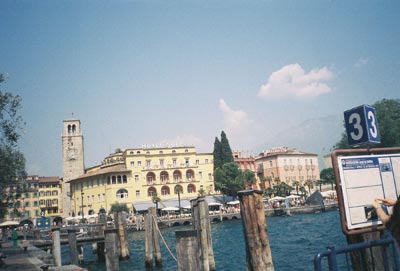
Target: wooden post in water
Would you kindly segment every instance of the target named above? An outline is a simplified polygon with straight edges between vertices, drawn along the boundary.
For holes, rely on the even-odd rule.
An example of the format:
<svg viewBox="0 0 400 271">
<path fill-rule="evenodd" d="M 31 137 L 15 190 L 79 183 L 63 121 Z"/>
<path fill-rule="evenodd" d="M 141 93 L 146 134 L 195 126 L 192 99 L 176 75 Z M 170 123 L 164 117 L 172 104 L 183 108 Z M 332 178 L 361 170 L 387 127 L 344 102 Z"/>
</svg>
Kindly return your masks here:
<svg viewBox="0 0 400 271">
<path fill-rule="evenodd" d="M 79 263 L 78 252 L 76 234 L 76 229 L 74 228 L 69 228 L 68 231 L 68 237 L 69 247 L 70 254 L 71 264 L 76 265 L 80 264 Z"/>
<path fill-rule="evenodd" d="M 60 229 L 57 227 L 51 229 L 52 231 L 52 247 L 53 255 L 55 266 L 60 267 L 62 266 L 61 255 L 60 235 Z"/>
<path fill-rule="evenodd" d="M 180 231 L 175 231 L 176 241 L 176 249 L 178 264 L 178 271 L 196 271 L 200 270 L 200 260 L 198 256 L 198 249 L 199 251 L 197 240 L 197 230 L 184 230 Z"/>
<path fill-rule="evenodd" d="M 40 230 L 41 229 L 34 229 L 34 239 L 36 240 L 40 240 L 41 239 Z"/>
<path fill-rule="evenodd" d="M 215 265 L 213 249 L 212 244 L 210 223 L 208 205 L 204 197 L 198 197 L 197 199 L 191 200 L 193 224 L 194 228 L 197 232 L 197 239 L 199 251 L 200 263 L 200 270 L 208 271 L 209 270 L 215 270 Z"/>
<path fill-rule="evenodd" d="M 153 247 L 155 259 L 156 266 L 161 267 L 162 265 L 161 249 L 160 246 L 158 233 L 159 231 L 157 220 L 157 211 L 155 207 L 150 207 L 148 210 L 148 211 L 152 218 L 152 233 Z"/>
<path fill-rule="evenodd" d="M 152 226 L 153 228 L 152 218 L 150 214 L 149 214 L 144 217 L 145 241 L 145 263 L 146 267 L 152 267 L 153 259 L 153 246 L 152 231 L 153 233 Z"/>
<path fill-rule="evenodd" d="M 124 212 L 118 212 L 114 214 L 114 220 L 117 224 L 115 225 L 118 230 L 118 235 L 120 242 L 120 259 L 122 260 L 126 260 L 130 258 L 129 243 L 127 238 L 126 225 L 126 221 L 125 216 L 126 218 L 126 213 Z"/>
<path fill-rule="evenodd" d="M 246 245 L 246 253 L 247 271 L 273 271 L 274 269 L 267 228 L 264 207 L 262 199 L 262 191 L 258 190 L 249 190 L 245 191 L 239 191 L 238 194 L 241 206 L 240 211 L 242 219 L 244 234 Z"/>
<path fill-rule="evenodd" d="M 107 219 L 106 214 L 102 213 L 100 213 L 99 216 L 99 223 L 102 225 L 98 227 L 99 235 L 99 236 L 104 237 L 104 232 L 107 226 Z M 99 242 L 97 242 L 97 251 L 98 261 L 104 262 L 105 260 L 105 242 L 103 241 Z"/>
<path fill-rule="evenodd" d="M 106 266 L 106 270 L 109 271 L 119 271 L 119 261 L 118 246 L 119 248 L 118 241 L 118 234 L 117 229 L 106 229 L 105 232 L 105 246 Z"/>
</svg>

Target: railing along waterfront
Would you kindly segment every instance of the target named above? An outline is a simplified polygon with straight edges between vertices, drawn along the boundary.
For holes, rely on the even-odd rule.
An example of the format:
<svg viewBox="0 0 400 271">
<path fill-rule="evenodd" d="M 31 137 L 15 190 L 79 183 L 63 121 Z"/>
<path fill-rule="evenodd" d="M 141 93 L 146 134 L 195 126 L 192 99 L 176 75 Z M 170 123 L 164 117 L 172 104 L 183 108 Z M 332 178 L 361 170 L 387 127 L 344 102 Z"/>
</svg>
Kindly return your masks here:
<svg viewBox="0 0 400 271">
<path fill-rule="evenodd" d="M 360 261 L 362 265 L 360 270 L 371 270 L 400 271 L 400 253 L 395 240 L 389 235 L 384 235 L 383 239 L 354 244 L 343 247 L 328 247 L 326 251 L 321 252 L 316 255 L 314 259 L 314 271 L 320 271 L 327 270 L 331 271 L 346 270 L 353 270 L 352 258 L 356 257 L 356 258 L 360 259 L 365 250 L 369 250 L 371 255 L 374 255 L 371 250 L 376 247 L 380 249 L 381 255 L 375 257 L 382 256 L 384 265 L 382 270 L 382 266 L 378 266 L 375 264 L 376 260 L 373 256 L 366 264 Z M 322 265 L 324 261 L 325 265 Z"/>
</svg>

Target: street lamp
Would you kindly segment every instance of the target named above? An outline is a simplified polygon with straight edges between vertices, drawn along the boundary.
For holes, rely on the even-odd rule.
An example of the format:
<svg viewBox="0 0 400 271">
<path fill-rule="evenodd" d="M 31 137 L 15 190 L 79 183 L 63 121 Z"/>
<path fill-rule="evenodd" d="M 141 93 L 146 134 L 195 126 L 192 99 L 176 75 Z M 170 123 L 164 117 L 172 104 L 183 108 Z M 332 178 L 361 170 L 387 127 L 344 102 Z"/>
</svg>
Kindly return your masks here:
<svg viewBox="0 0 400 271">
<path fill-rule="evenodd" d="M 82 203 L 81 207 L 82 211 L 81 210 L 82 214 L 82 223 L 84 223 L 84 192 L 81 191 L 81 195 Z"/>
</svg>

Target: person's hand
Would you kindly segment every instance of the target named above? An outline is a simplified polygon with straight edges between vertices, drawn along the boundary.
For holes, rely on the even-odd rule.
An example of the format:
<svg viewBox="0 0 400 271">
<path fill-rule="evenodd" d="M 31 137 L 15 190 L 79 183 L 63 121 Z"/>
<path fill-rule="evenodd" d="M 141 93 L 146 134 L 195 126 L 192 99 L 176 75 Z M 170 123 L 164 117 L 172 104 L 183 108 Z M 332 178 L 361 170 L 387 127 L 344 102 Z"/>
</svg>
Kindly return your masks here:
<svg viewBox="0 0 400 271">
<path fill-rule="evenodd" d="M 377 199 L 379 198 L 375 199 L 373 203 L 372 204 L 372 205 L 375 209 L 380 208 L 383 201 L 381 200 L 383 199 Z"/>
<path fill-rule="evenodd" d="M 395 205 L 397 200 L 395 199 L 376 199 L 382 202 L 380 203 L 383 204 L 387 206 L 393 206 Z"/>
</svg>

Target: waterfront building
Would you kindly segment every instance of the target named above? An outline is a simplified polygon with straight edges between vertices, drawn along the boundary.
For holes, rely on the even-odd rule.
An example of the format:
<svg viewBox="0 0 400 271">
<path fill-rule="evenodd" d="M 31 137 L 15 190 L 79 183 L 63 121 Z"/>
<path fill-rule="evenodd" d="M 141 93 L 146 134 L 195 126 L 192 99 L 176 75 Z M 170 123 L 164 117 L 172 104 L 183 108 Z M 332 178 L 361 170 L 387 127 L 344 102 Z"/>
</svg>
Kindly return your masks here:
<svg viewBox="0 0 400 271">
<path fill-rule="evenodd" d="M 159 199 L 157 205 L 161 208 L 172 205 L 177 206 L 182 199 L 182 204 L 189 205 L 189 200 L 196 197 L 200 194 L 215 194 L 213 171 L 213 153 L 197 153 L 196 148 L 192 146 L 146 146 L 123 150 L 118 149 L 112 154 L 104 158 L 101 164 L 84 169 L 83 154 L 83 137 L 79 120 L 65 120 L 64 125 L 64 131 L 62 140 L 63 146 L 63 212 L 67 210 L 66 206 L 70 207 L 67 216 L 93 215 L 102 212 L 109 212 L 113 203 L 126 204 L 131 211 L 146 211 L 148 207 L 155 206 L 154 199 Z"/>
<path fill-rule="evenodd" d="M 52 217 L 54 218 L 60 216 L 61 182 L 59 177 L 50 177 L 28 176 L 25 180 L 15 181 L 6 188 L 6 194 L 8 198 L 7 214 L 4 216 L 5 220 L 29 220 L 33 222 L 40 217 Z"/>
<path fill-rule="evenodd" d="M 183 146 L 181 147 L 148 147 L 120 150 L 106 157 L 101 164 L 85 170 L 84 174 L 70 181 L 72 197 L 71 205 L 74 214 L 92 215 L 101 212 L 108 212 L 114 203 L 125 204 L 132 211 L 140 211 L 145 210 L 149 207 L 154 206 L 153 197 L 157 195 L 160 201 L 157 205 L 161 208 L 166 207 L 172 201 L 176 207 L 178 199 L 185 200 L 197 197 L 199 193 L 214 194 L 213 169 L 213 154 L 197 153 L 195 148 L 191 146 Z"/>
<path fill-rule="evenodd" d="M 234 160 L 234 161 L 242 171 L 249 170 L 251 170 L 254 174 L 257 181 L 257 183 L 253 185 L 252 189 L 264 189 L 260 183 L 260 187 L 259 188 L 257 184 L 258 182 L 257 170 L 255 158 L 249 151 L 234 151 L 232 152 Z"/>
<path fill-rule="evenodd" d="M 272 187 L 280 181 L 292 186 L 298 182 L 298 186 L 304 186 L 308 180 L 311 180 L 315 186 L 316 181 L 320 179 L 318 158 L 317 154 L 308 153 L 286 147 L 282 147 L 278 148 L 273 148 L 265 151 L 255 158 L 258 174 L 265 177 L 270 177 Z"/>
</svg>

